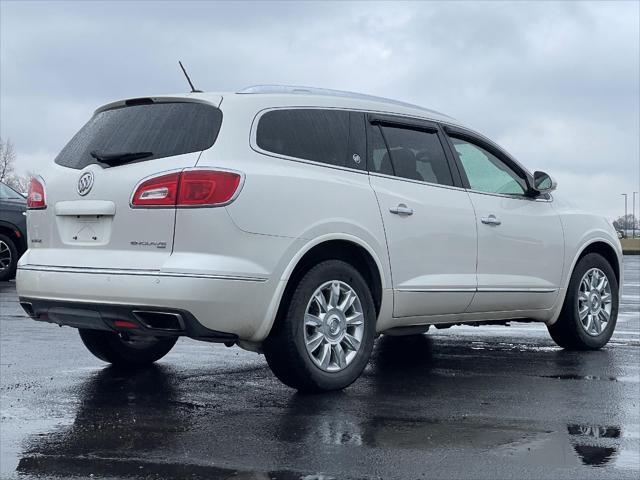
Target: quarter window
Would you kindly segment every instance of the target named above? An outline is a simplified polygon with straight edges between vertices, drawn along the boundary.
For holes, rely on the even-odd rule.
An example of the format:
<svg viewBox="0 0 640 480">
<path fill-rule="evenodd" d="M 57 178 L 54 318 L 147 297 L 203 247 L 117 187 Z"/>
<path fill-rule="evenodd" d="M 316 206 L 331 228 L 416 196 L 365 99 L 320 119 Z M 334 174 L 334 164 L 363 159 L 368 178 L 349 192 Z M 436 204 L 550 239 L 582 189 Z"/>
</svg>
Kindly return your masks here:
<svg viewBox="0 0 640 480">
<path fill-rule="evenodd" d="M 383 125 L 372 127 L 372 135 L 371 170 L 380 173 L 415 180 L 446 185 L 453 185 L 452 175 L 442 145 L 436 132 Z"/>
<path fill-rule="evenodd" d="M 519 176 L 501 160 L 490 152 L 479 146 L 462 139 L 452 137 L 451 139 L 467 176 L 471 189 L 482 192 L 524 196 L 527 189 L 525 180 Z"/>
<path fill-rule="evenodd" d="M 287 156 L 319 162 L 343 167 L 356 168 L 364 168 L 364 164 L 354 152 L 350 155 L 349 148 L 350 117 L 348 111 L 313 109 L 281 109 L 267 112 L 260 118 L 256 134 L 256 143 L 263 150 Z"/>
</svg>

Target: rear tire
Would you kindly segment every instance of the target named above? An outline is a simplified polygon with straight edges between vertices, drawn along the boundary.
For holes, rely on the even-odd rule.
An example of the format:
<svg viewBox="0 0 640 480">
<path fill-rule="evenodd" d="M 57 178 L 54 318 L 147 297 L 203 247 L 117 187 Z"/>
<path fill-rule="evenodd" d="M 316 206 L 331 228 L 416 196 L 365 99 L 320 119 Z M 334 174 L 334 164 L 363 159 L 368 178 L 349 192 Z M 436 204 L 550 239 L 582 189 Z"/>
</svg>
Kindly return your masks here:
<svg viewBox="0 0 640 480">
<path fill-rule="evenodd" d="M 9 281 L 15 277 L 18 259 L 18 253 L 15 245 L 12 239 L 4 235 L 0 234 L 0 281 Z"/>
<path fill-rule="evenodd" d="M 80 336 L 84 344 L 91 353 L 99 359 L 119 367 L 128 368 L 134 368 L 149 365 L 165 356 L 170 351 L 177 341 L 177 337 L 130 336 L 129 339 L 125 339 L 115 332 L 85 329 L 79 329 Z"/>
<path fill-rule="evenodd" d="M 368 361 L 374 344 L 376 315 L 372 295 L 363 277 L 352 265 L 340 260 L 328 260 L 320 263 L 309 270 L 295 287 L 288 304 L 284 305 L 269 336 L 264 343 L 263 348 L 267 362 L 275 375 L 286 385 L 304 392 L 318 392 L 343 389 L 358 379 Z"/>
<path fill-rule="evenodd" d="M 548 331 L 557 345 L 569 350 L 596 350 L 607 344 L 614 331 L 617 319 L 619 295 L 617 282 L 614 271 L 606 259 L 597 253 L 589 253 L 579 260 L 572 274 L 563 306 L 558 319 L 553 325 L 548 326 Z M 597 284 L 591 284 L 594 277 Z"/>
</svg>

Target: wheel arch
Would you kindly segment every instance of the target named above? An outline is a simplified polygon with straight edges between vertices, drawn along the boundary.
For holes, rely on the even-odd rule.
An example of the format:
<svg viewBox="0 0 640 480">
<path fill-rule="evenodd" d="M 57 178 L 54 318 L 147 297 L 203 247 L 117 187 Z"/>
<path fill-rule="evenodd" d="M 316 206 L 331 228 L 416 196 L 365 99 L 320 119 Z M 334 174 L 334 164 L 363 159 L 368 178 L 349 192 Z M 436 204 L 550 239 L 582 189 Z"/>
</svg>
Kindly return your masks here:
<svg viewBox="0 0 640 480">
<path fill-rule="evenodd" d="M 561 293 L 558 297 L 557 302 L 554 308 L 554 313 L 549 320 L 545 322 L 548 326 L 555 324 L 561 312 L 567 293 L 571 277 L 578 262 L 585 256 L 591 253 L 597 253 L 604 257 L 610 264 L 614 272 L 620 291 L 622 287 L 622 264 L 619 250 L 614 247 L 610 241 L 600 238 L 595 238 L 586 242 L 578 249 L 566 274 L 565 279 Z"/>
<path fill-rule="evenodd" d="M 609 263 L 614 271 L 618 285 L 621 286 L 621 263 L 617 251 L 609 242 L 602 240 L 595 240 L 585 245 L 579 252 L 575 259 L 569 272 L 569 277 L 570 277 L 581 258 L 591 253 L 597 253 L 604 257 Z"/>
<path fill-rule="evenodd" d="M 281 287 L 277 291 L 263 326 L 254 337 L 259 342 L 268 335 L 281 312 L 293 292 L 293 288 L 299 279 L 314 265 L 321 261 L 331 259 L 340 259 L 354 266 L 363 276 L 365 280 L 371 288 L 377 317 L 383 312 L 385 303 L 385 290 L 390 283 L 389 275 L 379 256 L 372 247 L 358 237 L 346 234 L 333 234 L 319 237 L 305 244 L 291 260 L 285 269 L 280 279 Z"/>
<path fill-rule="evenodd" d="M 24 236 L 16 226 L 8 222 L 0 221 L 0 234 L 4 235 L 10 238 L 14 243 L 19 255 L 25 252 L 27 248 L 26 238 Z"/>
</svg>

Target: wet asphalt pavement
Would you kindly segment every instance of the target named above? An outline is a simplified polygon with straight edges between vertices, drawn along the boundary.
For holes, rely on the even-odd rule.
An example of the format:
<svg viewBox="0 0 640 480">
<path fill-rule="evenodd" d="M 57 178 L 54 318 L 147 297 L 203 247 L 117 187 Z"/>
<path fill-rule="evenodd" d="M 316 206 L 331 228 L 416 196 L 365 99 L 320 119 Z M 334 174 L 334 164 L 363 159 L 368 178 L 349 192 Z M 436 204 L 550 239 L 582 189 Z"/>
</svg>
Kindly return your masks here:
<svg viewBox="0 0 640 480">
<path fill-rule="evenodd" d="M 456 327 L 413 338 L 378 338 L 373 357 L 362 377 L 344 392 L 303 397 L 280 384 L 270 372 L 263 357 L 243 350 L 181 339 L 172 352 L 153 368 L 127 373 L 109 368 L 85 351 L 75 330 L 36 322 L 25 317 L 18 304 L 13 283 L 0 284 L 0 478 L 230 478 L 239 479 L 448 478 L 638 478 L 640 471 L 640 256 L 625 257 L 625 281 L 617 329 L 607 348 L 596 352 L 568 353 L 556 347 L 541 324 L 514 324 L 510 327 Z"/>
</svg>

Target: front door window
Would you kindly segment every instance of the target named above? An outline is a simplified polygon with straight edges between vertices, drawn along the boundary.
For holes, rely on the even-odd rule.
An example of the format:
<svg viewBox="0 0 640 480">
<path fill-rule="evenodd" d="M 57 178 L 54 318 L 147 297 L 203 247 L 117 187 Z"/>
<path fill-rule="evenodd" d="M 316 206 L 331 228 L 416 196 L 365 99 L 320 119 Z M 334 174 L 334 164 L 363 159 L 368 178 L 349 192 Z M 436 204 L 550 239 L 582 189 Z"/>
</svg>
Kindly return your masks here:
<svg viewBox="0 0 640 480">
<path fill-rule="evenodd" d="M 471 190 L 489 193 L 524 196 L 527 190 L 525 180 L 519 176 L 499 158 L 481 147 L 462 139 L 451 137 L 453 144 L 468 178 Z"/>
</svg>

